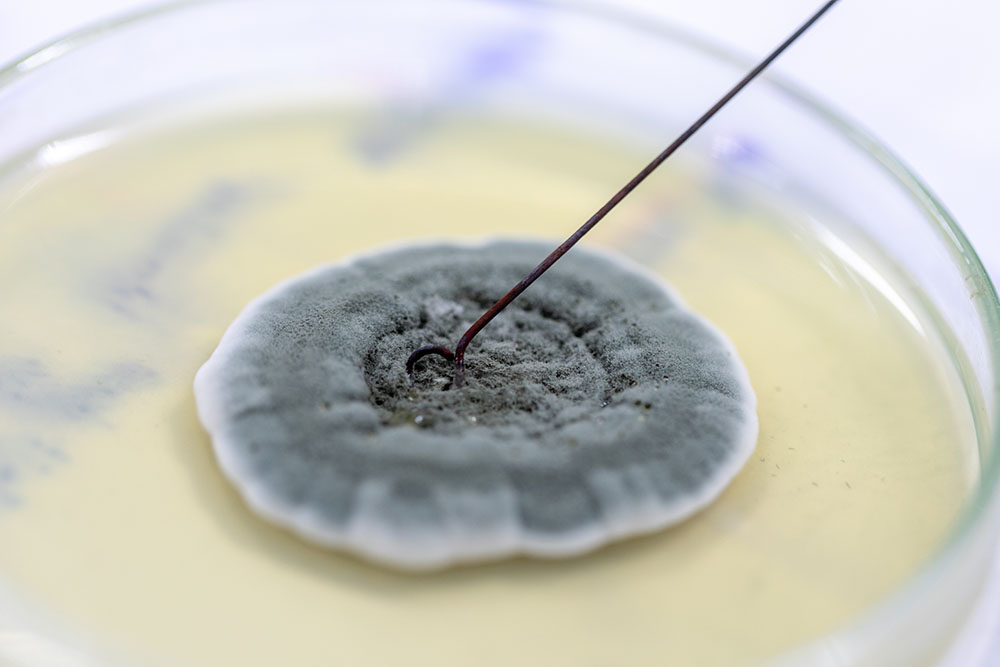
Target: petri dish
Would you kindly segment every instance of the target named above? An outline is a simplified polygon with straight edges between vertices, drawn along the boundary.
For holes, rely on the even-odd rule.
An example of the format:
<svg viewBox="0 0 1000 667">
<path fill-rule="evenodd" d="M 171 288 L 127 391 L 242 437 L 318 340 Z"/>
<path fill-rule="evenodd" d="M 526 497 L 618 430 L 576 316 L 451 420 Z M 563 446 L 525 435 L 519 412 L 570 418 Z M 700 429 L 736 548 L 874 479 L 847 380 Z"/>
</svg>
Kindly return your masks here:
<svg viewBox="0 0 1000 667">
<path fill-rule="evenodd" d="M 219 0 L 163 8 L 73 34 L 0 70 L 0 265 L 5 286 L 0 365 L 0 659 L 15 664 L 200 664 L 459 663 L 506 664 L 527 658 L 554 664 L 934 664 L 951 650 L 978 596 L 995 543 L 998 304 L 994 288 L 957 225 L 926 187 L 875 139 L 795 87 L 773 76 L 757 81 L 588 239 L 666 276 L 692 306 L 727 332 L 746 362 L 760 403 L 761 434 L 755 454 L 730 488 L 709 509 L 676 528 L 565 560 L 515 559 L 426 574 L 402 574 L 311 545 L 255 516 L 221 475 L 195 414 L 190 382 L 228 324 L 250 298 L 282 279 L 373 246 L 410 239 L 504 237 L 561 238 L 747 69 L 747 60 L 665 25 L 600 4 L 571 8 L 535 2 L 230 2 Z"/>
</svg>

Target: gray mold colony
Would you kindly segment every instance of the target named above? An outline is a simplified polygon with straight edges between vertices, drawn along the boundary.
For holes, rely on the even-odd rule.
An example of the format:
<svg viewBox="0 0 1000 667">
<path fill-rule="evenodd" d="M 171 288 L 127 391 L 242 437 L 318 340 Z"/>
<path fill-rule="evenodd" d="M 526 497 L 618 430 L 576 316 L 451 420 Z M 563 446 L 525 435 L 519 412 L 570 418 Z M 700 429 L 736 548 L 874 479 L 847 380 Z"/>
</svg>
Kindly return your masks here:
<svg viewBox="0 0 1000 667">
<path fill-rule="evenodd" d="M 687 309 L 660 282 L 606 256 L 576 248 L 483 330 L 468 349 L 466 385 L 451 388 L 452 369 L 436 356 L 423 359 L 411 384 L 403 361 L 422 344 L 452 344 L 474 320 L 550 251 L 549 244 L 496 242 L 480 246 L 428 245 L 393 249 L 315 271 L 280 285 L 253 302 L 236 320 L 194 382 L 198 408 L 223 469 L 256 511 L 312 540 L 402 568 L 419 569 L 517 554 L 566 557 L 630 535 L 648 532 L 682 520 L 715 498 L 749 457 L 757 437 L 756 399 L 732 346 L 715 328 Z"/>
</svg>

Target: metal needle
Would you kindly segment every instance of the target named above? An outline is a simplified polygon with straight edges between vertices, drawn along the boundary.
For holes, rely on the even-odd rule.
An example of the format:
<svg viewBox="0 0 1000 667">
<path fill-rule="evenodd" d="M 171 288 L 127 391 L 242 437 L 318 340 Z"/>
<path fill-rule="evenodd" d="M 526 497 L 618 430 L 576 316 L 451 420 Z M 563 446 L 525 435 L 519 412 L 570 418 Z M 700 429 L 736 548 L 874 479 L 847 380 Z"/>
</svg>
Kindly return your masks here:
<svg viewBox="0 0 1000 667">
<path fill-rule="evenodd" d="M 414 351 L 406 361 L 406 370 L 412 381 L 415 363 L 423 357 L 432 354 L 440 355 L 455 365 L 455 387 L 461 386 L 464 381 L 464 358 L 466 349 L 473 338 L 509 304 L 516 298 L 571 248 L 618 204 L 735 96 L 766 68 L 830 9 L 840 0 L 829 0 L 784 41 L 778 46 L 689 127 L 616 193 L 576 231 L 553 251 L 524 278 L 490 308 L 461 336 L 453 352 L 446 347 L 429 345 L 421 347 Z"/>
</svg>

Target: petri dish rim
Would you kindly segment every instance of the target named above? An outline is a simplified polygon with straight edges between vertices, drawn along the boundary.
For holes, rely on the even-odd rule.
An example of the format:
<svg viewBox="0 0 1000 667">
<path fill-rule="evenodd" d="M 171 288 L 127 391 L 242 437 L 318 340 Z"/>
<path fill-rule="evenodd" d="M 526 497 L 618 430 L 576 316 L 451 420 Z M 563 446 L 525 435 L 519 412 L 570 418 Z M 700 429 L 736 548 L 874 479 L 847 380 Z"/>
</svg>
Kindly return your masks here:
<svg viewBox="0 0 1000 667">
<path fill-rule="evenodd" d="M 956 270 L 964 274 L 967 294 L 973 303 L 986 338 L 993 387 L 1000 387 L 1000 298 L 989 274 L 965 233 L 935 193 L 909 166 L 866 128 L 792 81 L 773 72 L 765 72 L 754 85 L 767 86 L 810 114 L 886 173 L 917 207 L 949 255 Z M 990 519 L 989 509 L 1000 500 L 1000 430 L 980 423 L 982 415 L 973 415 L 979 433 L 988 432 L 989 438 L 978 443 L 981 454 L 987 453 L 978 481 L 947 539 L 908 580 L 856 617 L 830 633 L 792 650 L 797 654 L 836 636 L 847 638 L 894 615 L 909 596 L 930 585 L 951 558 L 957 555 L 966 543 L 973 541 L 977 528 Z M 40 70 L 48 64 L 136 24 L 145 23 L 201 5 L 237 4 L 238 0 L 177 0 L 105 19 L 67 33 L 0 66 L 0 92 Z M 625 10 L 605 0 L 570 2 L 563 0 L 520 0 L 521 4 L 555 12 L 587 16 L 684 46 L 720 63 L 745 69 L 755 66 L 757 59 L 641 11 Z M 1000 416 L 1000 390 L 985 414 Z M 484 4 L 508 4 L 503 0 L 475 0 Z M 339 0 L 343 5 L 366 0 Z M 256 0 L 275 4 L 281 0 Z"/>
</svg>

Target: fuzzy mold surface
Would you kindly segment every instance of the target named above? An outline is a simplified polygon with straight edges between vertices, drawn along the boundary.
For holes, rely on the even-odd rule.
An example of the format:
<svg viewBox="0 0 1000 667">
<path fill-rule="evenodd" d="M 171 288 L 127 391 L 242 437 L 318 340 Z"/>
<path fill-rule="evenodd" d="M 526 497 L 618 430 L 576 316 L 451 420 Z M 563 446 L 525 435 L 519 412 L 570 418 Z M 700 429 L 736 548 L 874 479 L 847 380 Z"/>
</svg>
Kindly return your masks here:
<svg viewBox="0 0 1000 667">
<path fill-rule="evenodd" d="M 484 329 L 468 349 L 466 384 L 452 388 L 452 370 L 441 358 L 424 358 L 411 383 L 403 364 L 420 344 L 452 344 L 477 317 L 550 251 L 548 243 L 496 241 L 472 246 L 444 244 L 400 246 L 320 268 L 280 284 L 251 303 L 232 324 L 194 381 L 197 406 L 222 468 L 255 511 L 313 541 L 404 569 L 425 569 L 519 554 L 554 557 L 581 554 L 604 543 L 677 523 L 714 500 L 751 455 L 757 436 L 756 399 L 736 350 L 717 329 L 685 306 L 662 281 L 611 255 L 575 248 Z"/>
</svg>

